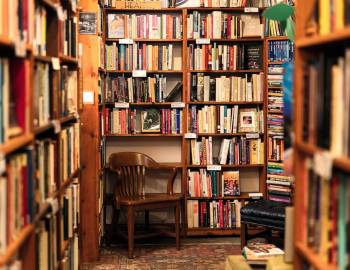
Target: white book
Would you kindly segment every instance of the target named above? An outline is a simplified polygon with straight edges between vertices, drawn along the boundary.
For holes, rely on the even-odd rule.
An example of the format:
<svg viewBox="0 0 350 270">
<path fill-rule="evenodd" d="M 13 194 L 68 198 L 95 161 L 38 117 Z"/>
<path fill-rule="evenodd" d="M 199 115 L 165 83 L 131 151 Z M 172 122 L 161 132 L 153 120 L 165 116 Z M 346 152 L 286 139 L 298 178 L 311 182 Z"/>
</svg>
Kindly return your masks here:
<svg viewBox="0 0 350 270">
<path fill-rule="evenodd" d="M 215 39 L 219 39 L 221 38 L 222 28 L 222 12 L 220 11 L 214 11 L 212 12 L 213 16 L 213 38 Z M 216 1 L 213 1 L 213 5 L 214 7 L 214 2 Z"/>
</svg>

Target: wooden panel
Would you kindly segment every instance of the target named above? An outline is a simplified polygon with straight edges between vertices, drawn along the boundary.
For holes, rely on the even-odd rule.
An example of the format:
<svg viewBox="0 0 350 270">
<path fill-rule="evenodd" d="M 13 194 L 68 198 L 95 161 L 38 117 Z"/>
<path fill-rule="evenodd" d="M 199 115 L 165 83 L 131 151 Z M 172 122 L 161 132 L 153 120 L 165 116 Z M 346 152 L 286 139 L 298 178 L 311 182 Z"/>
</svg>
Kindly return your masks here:
<svg viewBox="0 0 350 270">
<path fill-rule="evenodd" d="M 82 147 L 81 156 L 82 169 L 81 176 L 81 217 L 81 263 L 98 259 L 99 254 L 98 211 L 98 198 L 99 194 L 98 175 L 98 126 L 99 122 L 98 115 L 98 77 L 99 47 L 97 35 L 80 35 L 79 40 L 83 45 L 82 68 L 81 70 L 83 78 L 83 90 L 94 91 L 94 104 L 90 105 L 83 105 L 83 110 L 81 114 L 82 129 L 81 131 L 82 135 L 81 142 Z M 79 1 L 83 12 L 98 12 L 98 6 L 97 1 L 89 0 Z"/>
</svg>

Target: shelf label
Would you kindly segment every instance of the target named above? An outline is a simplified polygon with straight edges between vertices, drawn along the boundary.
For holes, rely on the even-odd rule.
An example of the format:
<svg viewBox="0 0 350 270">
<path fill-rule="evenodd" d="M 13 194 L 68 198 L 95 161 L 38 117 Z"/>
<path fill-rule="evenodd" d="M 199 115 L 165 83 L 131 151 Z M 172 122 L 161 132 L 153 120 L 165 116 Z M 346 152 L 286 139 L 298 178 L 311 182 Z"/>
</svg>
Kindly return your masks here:
<svg viewBox="0 0 350 270">
<path fill-rule="evenodd" d="M 60 133 L 61 129 L 61 124 L 59 120 L 52 120 L 51 122 L 54 128 L 54 130 L 55 134 L 56 134 Z"/>
<path fill-rule="evenodd" d="M 210 44 L 210 39 L 208 38 L 197 38 L 196 40 L 196 44 L 205 45 L 206 44 Z"/>
<path fill-rule="evenodd" d="M 171 104 L 171 108 L 184 108 L 185 107 L 185 103 L 183 102 L 172 102 Z"/>
<path fill-rule="evenodd" d="M 133 70 L 132 73 L 132 77 L 146 77 L 147 75 L 147 74 L 146 70 Z"/>
<path fill-rule="evenodd" d="M 246 7 L 245 9 L 244 7 L 244 12 L 247 13 L 258 13 L 259 12 L 259 8 L 257 7 Z"/>
<path fill-rule="evenodd" d="M 330 180 L 332 175 L 333 159 L 330 152 L 326 151 L 322 151 L 324 152 L 316 152 L 314 155 L 313 159 L 314 165 L 314 172 L 323 178 Z"/>
<path fill-rule="evenodd" d="M 4 174 L 6 171 L 6 162 L 5 155 L 2 153 L 0 153 L 0 175 Z"/>
<path fill-rule="evenodd" d="M 185 133 L 185 139 L 196 139 L 197 138 L 197 134 L 195 133 Z"/>
<path fill-rule="evenodd" d="M 259 133 L 247 133 L 246 136 L 247 139 L 258 139 L 260 137 Z"/>
<path fill-rule="evenodd" d="M 58 199 L 56 198 L 52 199 L 54 198 L 49 198 L 45 201 L 47 201 L 47 203 L 49 203 L 52 209 L 52 213 L 55 214 L 58 212 L 59 208 Z"/>
<path fill-rule="evenodd" d="M 25 40 L 20 40 L 22 39 L 18 38 L 17 39 L 15 42 L 15 53 L 16 57 L 18 57 L 22 58 L 26 57 L 26 45 Z"/>
<path fill-rule="evenodd" d="M 250 193 L 247 195 L 251 198 L 259 198 L 263 197 L 263 194 L 261 193 Z"/>
<path fill-rule="evenodd" d="M 210 171 L 221 171 L 222 169 L 221 165 L 207 165 L 207 170 Z"/>
<path fill-rule="evenodd" d="M 124 39 L 119 39 L 119 44 L 121 44 L 130 45 L 134 43 L 133 39 L 127 38 L 122 38 Z"/>
<path fill-rule="evenodd" d="M 59 58 L 55 57 L 52 57 L 51 59 L 53 70 L 60 70 L 60 63 Z"/>
<path fill-rule="evenodd" d="M 56 8 L 57 16 L 60 21 L 64 21 L 64 15 L 62 6 L 58 5 L 56 5 Z"/>
<path fill-rule="evenodd" d="M 115 108 L 129 108 L 129 103 L 123 102 L 116 102 L 115 104 Z"/>
<path fill-rule="evenodd" d="M 83 104 L 94 104 L 94 92 L 92 91 L 83 91 Z"/>
</svg>

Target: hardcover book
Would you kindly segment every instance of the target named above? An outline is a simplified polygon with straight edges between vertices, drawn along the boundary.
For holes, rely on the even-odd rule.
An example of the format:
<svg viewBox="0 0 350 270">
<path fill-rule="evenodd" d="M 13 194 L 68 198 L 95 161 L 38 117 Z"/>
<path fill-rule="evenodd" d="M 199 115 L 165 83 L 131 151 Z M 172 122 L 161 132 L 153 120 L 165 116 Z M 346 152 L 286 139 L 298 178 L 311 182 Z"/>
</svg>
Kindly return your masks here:
<svg viewBox="0 0 350 270">
<path fill-rule="evenodd" d="M 239 196 L 240 194 L 240 188 L 239 181 L 240 183 L 239 176 L 239 171 L 226 171 L 224 172 L 223 173 L 223 188 L 224 190 L 223 195 L 226 196 Z"/>
</svg>

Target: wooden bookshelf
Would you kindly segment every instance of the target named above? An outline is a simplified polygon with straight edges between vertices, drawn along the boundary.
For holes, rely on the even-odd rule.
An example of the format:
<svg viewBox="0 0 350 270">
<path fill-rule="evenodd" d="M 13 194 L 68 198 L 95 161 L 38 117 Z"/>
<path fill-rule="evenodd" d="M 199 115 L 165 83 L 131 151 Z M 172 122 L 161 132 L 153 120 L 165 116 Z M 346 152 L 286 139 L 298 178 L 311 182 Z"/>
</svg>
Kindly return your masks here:
<svg viewBox="0 0 350 270">
<path fill-rule="evenodd" d="M 77 103 L 76 110 L 67 116 L 63 113 L 64 107 L 58 106 L 61 97 L 58 92 L 58 88 L 60 71 L 52 68 L 52 58 L 59 58 L 60 68 L 64 63 L 70 66 L 70 71 L 78 73 L 78 59 L 68 56 L 63 56 L 59 43 L 59 38 L 63 30 L 57 16 L 57 7 L 61 5 L 65 9 L 68 2 L 63 0 L 43 0 L 33 1 L 29 0 L 33 6 L 33 13 L 35 8 L 43 8 L 46 12 L 46 33 L 41 33 L 47 36 L 45 43 L 46 52 L 39 55 L 36 49 L 37 42 L 30 40 L 25 44 L 25 55 L 20 57 L 16 55 L 16 44 L 7 37 L 0 36 L 0 58 L 8 58 L 10 62 L 21 58 L 21 63 L 25 68 L 25 72 L 23 84 L 23 90 L 20 94 L 25 106 L 21 108 L 25 112 L 23 133 L 15 137 L 11 137 L 0 146 L 0 151 L 5 162 L 1 177 L 7 181 L 14 181 L 9 175 L 6 164 L 23 153 L 31 153 L 25 156 L 26 162 L 25 167 L 26 171 L 33 170 L 33 174 L 26 179 L 27 183 L 21 183 L 21 188 L 25 185 L 33 184 L 33 194 L 29 194 L 29 188 L 23 195 L 27 201 L 31 195 L 34 201 L 28 201 L 26 207 L 32 209 L 32 213 L 27 212 L 28 220 L 23 221 L 23 226 L 14 228 L 17 234 L 7 238 L 12 240 L 6 243 L 5 249 L 0 255 L 0 268 L 12 268 L 11 264 L 16 260 L 20 261 L 23 268 L 30 270 L 36 269 L 37 261 L 35 254 L 39 250 L 40 244 L 36 239 L 41 230 L 41 226 L 44 220 L 53 222 L 52 216 L 57 217 L 57 231 L 54 233 L 58 240 L 50 246 L 56 245 L 58 250 L 61 248 L 60 235 L 61 216 L 54 212 L 53 205 L 57 205 L 57 211 L 61 212 L 64 206 L 60 202 L 76 178 L 79 185 L 80 171 L 80 166 L 67 179 L 63 179 L 63 172 L 59 171 L 66 166 L 68 161 L 61 155 L 59 149 L 64 146 L 61 140 L 62 134 L 74 124 L 79 125 L 79 112 Z M 35 115 L 38 101 L 35 95 L 36 88 L 45 88 L 35 84 L 36 68 L 39 64 L 47 67 L 48 83 L 47 89 L 50 94 L 45 101 L 48 107 L 46 112 L 49 121 L 43 121 L 39 127 L 34 123 L 39 117 Z M 55 163 L 52 177 L 54 188 L 43 195 L 38 189 L 39 182 L 48 185 L 49 177 L 45 176 L 39 181 L 40 166 L 35 158 L 29 160 L 29 155 L 36 158 L 43 157 L 44 166 L 48 166 L 49 160 L 49 155 L 45 156 L 38 152 L 38 143 L 52 142 L 54 157 L 50 160 Z M 22 20 L 28 20 L 29 31 L 34 31 L 34 20 L 38 18 L 33 14 Z M 57 270 L 64 269 L 58 263 L 67 255 L 57 253 Z M 9 188 L 7 194 L 15 191 Z M 29 3 L 21 3 L 28 8 Z M 75 86 L 78 92 L 78 79 Z M 2 103 L 2 111 L 4 106 L 10 105 Z M 15 198 L 16 201 L 21 200 L 24 198 Z M 77 91 L 77 102 L 80 95 Z M 13 222 L 13 220 L 6 220 L 6 222 Z M 10 111 L 9 114 L 18 112 Z M 80 153 L 80 148 L 75 150 Z M 2 26 L 6 29 L 8 25 Z M 13 83 L 10 77 L 10 84 Z M 0 196 L 5 196 L 1 192 Z M 20 197 L 19 193 L 15 196 Z"/>
<path fill-rule="evenodd" d="M 310 222 L 312 222 L 312 210 L 314 206 L 311 197 L 310 191 L 314 184 L 309 172 L 312 171 L 317 175 L 315 164 L 309 165 L 317 153 L 326 152 L 332 156 L 332 175 L 331 179 L 324 176 L 319 176 L 326 179 L 329 186 L 333 185 L 334 178 L 342 174 L 347 176 L 342 180 L 349 185 L 350 160 L 350 156 L 335 155 L 328 149 L 319 146 L 320 144 L 316 142 L 318 137 L 312 140 L 313 136 L 305 126 L 311 125 L 311 122 L 304 123 L 306 120 L 306 114 L 317 110 L 307 106 L 305 100 L 317 104 L 317 100 L 309 100 L 307 93 L 312 92 L 312 87 L 308 84 L 312 80 L 306 77 L 309 67 L 312 61 L 318 62 L 320 57 L 324 54 L 328 56 L 329 52 L 334 52 L 337 57 L 344 57 L 343 50 L 348 46 L 350 39 L 350 27 L 346 26 L 341 30 L 333 30 L 328 34 L 322 35 L 318 33 L 311 35 L 307 34 L 307 28 L 310 18 L 308 14 L 312 14 L 313 10 L 312 2 L 298 2 L 298 10 L 304 10 L 309 12 L 297 12 L 296 21 L 296 57 L 294 87 L 294 123 L 295 141 L 293 145 L 294 173 L 296 181 L 294 231 L 297 232 L 294 237 L 295 248 L 294 265 L 294 269 L 305 269 L 305 262 L 314 269 L 320 270 L 331 269 L 344 269 L 347 267 L 339 265 L 341 256 L 348 256 L 349 250 L 342 251 L 348 254 L 340 254 L 340 243 L 331 248 L 337 255 L 337 259 L 332 261 L 327 253 L 323 253 L 317 250 L 312 242 L 308 241 L 309 237 Z M 336 220 L 334 217 L 326 217 L 327 222 L 336 224 L 331 232 L 340 242 L 348 236 L 340 237 L 339 227 L 340 221 L 338 218 L 342 212 L 338 212 Z M 323 197 L 325 193 L 321 193 L 316 196 L 322 196 L 322 201 L 326 201 L 330 208 L 340 209 L 341 202 L 336 200 L 332 200 L 330 196 Z M 319 86 L 331 96 L 334 86 Z M 329 108 L 325 110 L 325 115 L 333 115 L 333 104 Z M 332 246 L 332 240 L 327 238 L 325 244 Z M 320 226 L 321 233 L 328 228 L 324 226 Z M 341 186 L 337 187 L 333 191 L 336 195 Z M 325 77 L 327 71 L 320 69 L 318 73 L 325 72 Z M 331 76 L 333 83 L 337 80 Z M 332 130 L 332 124 L 328 126 Z M 329 246 L 326 251 L 330 251 Z M 329 145 L 333 144 L 330 140 Z M 350 233 L 346 230 L 346 234 Z M 349 262 L 342 262 L 345 264 Z"/>
<path fill-rule="evenodd" d="M 180 101 L 184 103 L 182 123 L 182 134 L 146 134 L 142 133 L 134 134 L 102 134 L 98 131 L 98 139 L 105 142 L 104 147 L 105 149 L 110 141 L 117 142 L 129 141 L 133 141 L 166 140 L 172 138 L 181 140 L 181 161 L 176 165 L 182 173 L 181 186 L 181 191 L 185 199 L 183 212 L 184 226 L 184 233 L 189 236 L 212 235 L 239 235 L 241 228 L 223 229 L 200 228 L 192 229 L 187 229 L 187 200 L 214 200 L 218 198 L 190 198 L 186 193 L 188 183 L 187 169 L 192 169 L 197 170 L 203 168 L 207 168 L 207 166 L 190 165 L 189 154 L 190 141 L 183 136 L 187 131 L 188 124 L 189 106 L 194 105 L 202 106 L 209 105 L 218 106 L 223 105 L 230 106 L 238 105 L 243 108 L 256 107 L 264 111 L 264 130 L 266 130 L 267 97 L 264 91 L 263 101 L 242 102 L 244 101 L 224 102 L 209 101 L 203 102 L 190 101 L 189 76 L 196 73 L 204 73 L 211 76 L 230 75 L 234 75 L 241 76 L 265 72 L 265 54 L 264 52 L 261 69 L 247 70 L 193 70 L 189 69 L 187 55 L 188 49 L 188 45 L 196 42 L 196 39 L 187 38 L 187 15 L 191 12 L 195 11 L 204 12 L 211 12 L 217 10 L 233 13 L 242 14 L 246 10 L 243 8 L 188 8 L 179 9 L 175 8 L 159 9 L 142 9 L 138 10 L 128 9 L 118 9 L 101 7 L 105 17 L 102 19 L 106 22 L 106 15 L 112 13 L 135 14 L 160 14 L 164 13 L 169 14 L 181 14 L 183 23 L 182 28 L 183 29 L 182 38 L 176 39 L 132 39 L 134 43 L 164 43 L 171 44 L 182 47 L 182 70 L 163 70 L 159 71 L 147 70 L 147 74 L 161 74 L 165 76 L 170 75 L 173 77 L 178 76 L 183 83 L 182 96 Z M 245 170 L 256 170 L 258 176 L 255 180 L 259 182 L 259 192 L 265 194 L 266 165 L 266 151 L 265 151 L 263 164 L 231 165 L 222 165 L 222 170 L 238 169 Z M 261 46 L 263 52 L 265 49 L 265 38 L 259 37 L 255 37 L 232 39 L 210 39 L 210 42 L 221 42 L 227 44 L 233 44 L 238 43 L 242 44 L 255 42 Z M 171 107 L 172 102 L 158 102 L 154 103 L 144 102 L 138 102 L 136 103 L 129 103 L 128 107 L 137 109 L 148 108 L 166 108 Z M 242 136 L 246 137 L 247 133 L 240 132 L 236 133 L 225 134 L 211 133 L 202 133 L 196 135 L 199 137 L 231 138 Z M 104 67 L 101 67 L 97 69 L 102 74 L 117 76 L 131 76 L 133 70 L 109 70 Z M 107 108 L 117 107 L 115 102 L 108 102 L 101 98 L 101 102 L 97 106 L 101 115 L 104 115 L 104 110 Z M 104 22 L 101 36 L 104 44 L 109 44 L 113 42 L 119 43 L 119 39 L 115 39 L 107 38 L 106 29 L 106 24 Z M 100 181 L 105 181 L 106 174 L 104 168 L 108 168 L 108 164 L 103 164 L 96 173 L 99 177 Z M 218 199 L 228 199 L 233 200 L 237 199 L 243 202 L 250 199 L 248 193 L 243 193 L 239 196 L 227 197 Z M 259 133 L 259 138 L 266 144 L 266 137 L 264 133 Z M 106 91 L 106 82 L 103 87 L 102 91 Z M 265 85 L 265 77 L 263 76 L 262 84 Z M 258 9 L 259 13 L 264 9 Z"/>
</svg>

